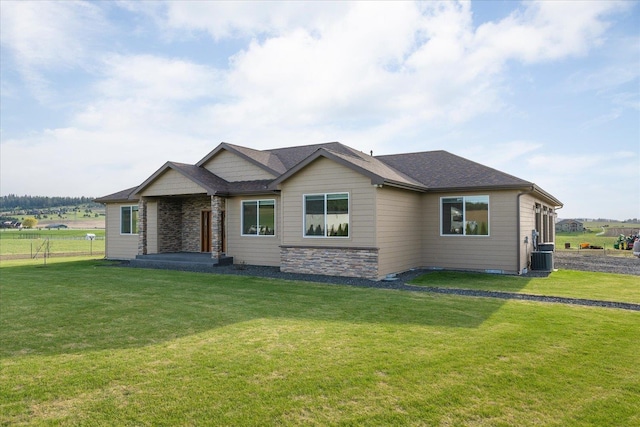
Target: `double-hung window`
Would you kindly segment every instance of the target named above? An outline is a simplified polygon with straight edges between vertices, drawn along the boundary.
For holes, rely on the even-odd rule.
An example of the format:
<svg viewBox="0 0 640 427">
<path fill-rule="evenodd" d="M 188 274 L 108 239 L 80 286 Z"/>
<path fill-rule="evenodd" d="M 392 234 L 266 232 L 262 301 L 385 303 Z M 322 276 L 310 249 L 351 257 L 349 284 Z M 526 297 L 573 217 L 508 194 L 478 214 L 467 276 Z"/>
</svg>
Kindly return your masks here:
<svg viewBox="0 0 640 427">
<path fill-rule="evenodd" d="M 121 228 L 121 234 L 138 234 L 138 205 L 133 205 L 131 206 L 121 206 L 121 222 L 120 220 Z"/>
<path fill-rule="evenodd" d="M 440 199 L 441 209 L 441 235 L 489 236 L 489 195 L 481 195 L 479 196 L 470 196 L 444 197 Z"/>
<path fill-rule="evenodd" d="M 349 193 L 326 193 L 324 194 L 314 194 L 304 195 L 304 230 L 303 232 L 305 237 L 349 237 Z"/>
<path fill-rule="evenodd" d="M 242 235 L 247 236 L 271 236 L 275 235 L 275 200 L 256 200 L 242 201 Z"/>
</svg>

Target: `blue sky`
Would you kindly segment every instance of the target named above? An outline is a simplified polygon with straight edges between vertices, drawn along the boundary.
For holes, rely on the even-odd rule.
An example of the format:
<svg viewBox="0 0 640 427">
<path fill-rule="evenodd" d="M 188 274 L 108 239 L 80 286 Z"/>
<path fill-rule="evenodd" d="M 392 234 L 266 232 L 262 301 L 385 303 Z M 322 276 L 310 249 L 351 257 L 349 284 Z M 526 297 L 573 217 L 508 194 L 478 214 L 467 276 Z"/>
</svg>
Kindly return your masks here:
<svg viewBox="0 0 640 427">
<path fill-rule="evenodd" d="M 465 2 L 132 2 L 57 2 L 1 1 L 0 194 L 80 196 L 101 196 L 140 184 L 167 160 L 194 163 L 223 141 L 260 149 L 338 141 L 363 151 L 385 154 L 443 149 L 536 183 L 565 203 L 558 217 L 603 217 L 621 219 L 640 217 L 640 3 L 627 1 Z"/>
</svg>

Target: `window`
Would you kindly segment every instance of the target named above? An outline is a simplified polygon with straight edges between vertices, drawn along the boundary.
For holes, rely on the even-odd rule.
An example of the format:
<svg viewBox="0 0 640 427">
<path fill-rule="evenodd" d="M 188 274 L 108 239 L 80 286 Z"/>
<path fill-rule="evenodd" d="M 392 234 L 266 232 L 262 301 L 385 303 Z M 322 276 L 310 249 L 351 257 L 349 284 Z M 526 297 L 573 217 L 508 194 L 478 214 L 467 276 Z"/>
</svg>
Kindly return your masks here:
<svg viewBox="0 0 640 427">
<path fill-rule="evenodd" d="M 489 196 L 461 196 L 459 197 L 447 197 L 441 198 L 441 234 L 444 235 L 489 236 Z"/>
<path fill-rule="evenodd" d="M 271 236 L 275 235 L 275 200 L 255 200 L 253 201 L 242 201 L 242 235 L 249 236 L 255 235 L 258 236 Z"/>
<path fill-rule="evenodd" d="M 138 208 L 137 204 L 132 206 L 121 206 L 121 234 L 138 234 Z"/>
<path fill-rule="evenodd" d="M 349 237 L 349 193 L 331 193 L 327 194 L 304 195 L 304 237 Z"/>
</svg>

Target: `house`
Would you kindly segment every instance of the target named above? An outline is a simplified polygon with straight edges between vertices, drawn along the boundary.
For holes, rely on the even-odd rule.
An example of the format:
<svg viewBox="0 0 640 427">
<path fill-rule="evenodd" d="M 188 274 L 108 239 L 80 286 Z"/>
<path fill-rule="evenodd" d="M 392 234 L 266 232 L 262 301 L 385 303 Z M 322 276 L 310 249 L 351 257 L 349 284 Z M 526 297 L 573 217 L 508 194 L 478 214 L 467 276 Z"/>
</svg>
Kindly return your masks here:
<svg viewBox="0 0 640 427">
<path fill-rule="evenodd" d="M 572 219 L 564 219 L 557 222 L 555 226 L 556 232 L 581 232 L 585 231 L 584 225 L 582 222 Z"/>
<path fill-rule="evenodd" d="M 106 205 L 106 257 L 110 259 L 131 259 L 149 254 L 181 252 L 208 253 L 215 259 L 233 258 L 234 262 L 250 265 L 277 266 L 283 271 L 377 279 L 413 268 L 452 269 L 518 274 L 528 271 L 534 242 L 554 242 L 555 211 L 563 204 L 535 184 L 444 151 L 435 151 L 378 156 L 371 156 L 337 142 L 261 151 L 223 142 L 195 164 L 167 162 L 141 184 L 95 200 Z"/>
</svg>

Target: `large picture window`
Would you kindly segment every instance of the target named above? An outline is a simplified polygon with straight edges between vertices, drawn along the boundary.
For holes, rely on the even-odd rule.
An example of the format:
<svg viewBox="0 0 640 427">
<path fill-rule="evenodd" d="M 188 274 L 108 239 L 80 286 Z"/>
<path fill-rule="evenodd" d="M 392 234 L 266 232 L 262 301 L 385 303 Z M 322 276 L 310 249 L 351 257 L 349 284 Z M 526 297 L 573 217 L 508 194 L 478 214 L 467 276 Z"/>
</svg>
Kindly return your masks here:
<svg viewBox="0 0 640 427">
<path fill-rule="evenodd" d="M 304 237 L 349 237 L 349 193 L 330 193 L 326 194 L 304 195 Z"/>
<path fill-rule="evenodd" d="M 262 236 L 271 236 L 275 235 L 275 200 L 254 200 L 252 201 L 242 201 L 242 235 L 251 236 L 251 235 Z"/>
<path fill-rule="evenodd" d="M 489 196 L 461 196 L 459 197 L 447 197 L 441 198 L 441 235 L 489 236 Z"/>
<path fill-rule="evenodd" d="M 121 234 L 138 234 L 138 205 L 133 205 L 131 206 L 121 206 Z"/>
</svg>

